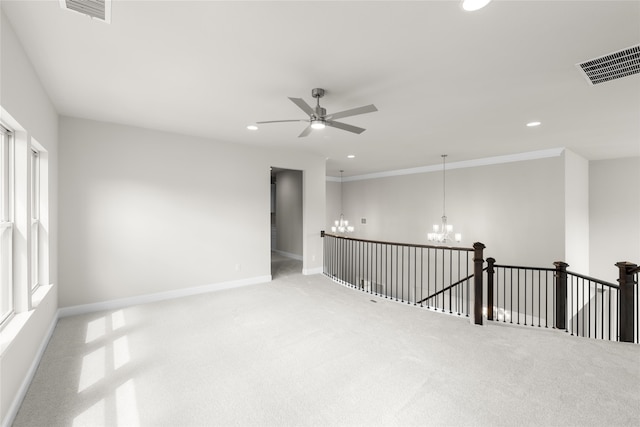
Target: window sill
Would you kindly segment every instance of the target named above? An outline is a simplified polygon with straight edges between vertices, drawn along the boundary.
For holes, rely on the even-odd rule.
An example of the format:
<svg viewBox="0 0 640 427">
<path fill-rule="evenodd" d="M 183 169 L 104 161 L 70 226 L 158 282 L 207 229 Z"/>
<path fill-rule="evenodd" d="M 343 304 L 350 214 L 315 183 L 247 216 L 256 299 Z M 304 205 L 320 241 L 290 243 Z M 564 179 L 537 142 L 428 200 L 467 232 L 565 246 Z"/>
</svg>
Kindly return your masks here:
<svg viewBox="0 0 640 427">
<path fill-rule="evenodd" d="M 53 288 L 53 285 L 45 285 L 39 287 L 32 296 L 32 309 L 27 312 L 17 313 L 0 329 L 0 357 L 8 349 L 33 314 L 39 304 Z"/>
<path fill-rule="evenodd" d="M 32 309 L 33 309 L 37 308 L 40 303 L 50 291 L 52 289 L 53 285 L 49 284 L 51 285 L 39 285 L 36 290 L 32 295 Z"/>
</svg>

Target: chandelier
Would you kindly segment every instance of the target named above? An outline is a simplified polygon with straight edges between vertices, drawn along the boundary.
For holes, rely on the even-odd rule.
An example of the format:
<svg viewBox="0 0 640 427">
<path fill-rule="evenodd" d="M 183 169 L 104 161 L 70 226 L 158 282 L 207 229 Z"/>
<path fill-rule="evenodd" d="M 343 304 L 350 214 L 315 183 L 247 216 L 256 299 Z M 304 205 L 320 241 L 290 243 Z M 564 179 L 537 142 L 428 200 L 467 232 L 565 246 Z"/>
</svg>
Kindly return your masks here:
<svg viewBox="0 0 640 427">
<path fill-rule="evenodd" d="M 342 185 L 343 179 L 343 170 L 340 170 L 341 176 L 341 181 L 340 179 L 341 185 L 341 212 L 339 220 L 335 220 L 335 225 L 331 227 L 332 232 L 338 232 L 342 233 L 349 232 L 354 232 L 354 227 L 349 225 L 348 221 L 344 217 L 342 212 L 343 204 L 343 183 Z"/>
<path fill-rule="evenodd" d="M 447 223 L 447 218 L 445 212 L 445 202 L 446 198 L 445 187 L 445 160 L 447 156 L 446 154 L 440 156 L 443 158 L 443 214 L 441 218 L 441 224 L 433 224 L 433 232 L 427 233 L 428 240 L 442 243 L 447 242 L 452 240 L 451 235 L 453 234 L 453 239 L 457 242 L 461 242 L 461 233 L 453 233 L 453 225 Z"/>
</svg>

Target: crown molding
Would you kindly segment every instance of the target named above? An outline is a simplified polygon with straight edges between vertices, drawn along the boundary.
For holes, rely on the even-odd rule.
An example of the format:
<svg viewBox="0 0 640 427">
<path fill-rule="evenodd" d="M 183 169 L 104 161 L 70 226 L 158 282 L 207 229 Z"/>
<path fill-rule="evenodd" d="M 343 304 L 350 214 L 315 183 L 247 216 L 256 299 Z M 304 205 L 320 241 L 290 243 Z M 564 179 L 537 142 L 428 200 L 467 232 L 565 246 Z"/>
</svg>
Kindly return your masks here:
<svg viewBox="0 0 640 427">
<path fill-rule="evenodd" d="M 566 148 L 563 147 L 513 154 L 476 159 L 457 162 L 446 163 L 445 169 L 458 169 L 501 164 L 521 161 L 534 160 L 561 156 Z M 346 177 L 342 180 L 345 182 L 382 178 L 442 171 L 442 164 L 403 169 L 386 171 Z M 326 181 L 337 182 L 341 182 L 339 177 L 326 176 Z"/>
</svg>

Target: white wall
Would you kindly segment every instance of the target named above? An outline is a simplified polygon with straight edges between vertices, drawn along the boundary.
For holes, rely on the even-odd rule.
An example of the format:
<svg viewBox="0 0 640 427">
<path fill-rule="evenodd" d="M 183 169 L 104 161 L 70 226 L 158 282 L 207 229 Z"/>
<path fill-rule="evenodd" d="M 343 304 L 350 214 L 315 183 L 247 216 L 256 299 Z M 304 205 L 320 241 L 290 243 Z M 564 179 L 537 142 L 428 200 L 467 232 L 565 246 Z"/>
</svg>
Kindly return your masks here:
<svg viewBox="0 0 640 427">
<path fill-rule="evenodd" d="M 565 258 L 564 227 L 564 191 L 561 184 L 564 180 L 564 159 L 560 156 L 474 167 L 447 169 L 446 174 L 446 214 L 455 231 L 463 234 L 462 246 L 471 247 L 476 240 L 486 245 L 485 258 L 492 255 L 498 263 L 553 267 L 552 263 Z M 353 235 L 361 238 L 389 241 L 428 244 L 427 234 L 442 215 L 442 170 L 430 172 L 344 182 L 344 213 L 346 218 L 354 223 L 356 230 Z M 327 200 L 334 199 L 339 187 L 327 181 Z M 327 212 L 327 230 L 331 225 L 331 219 L 340 215 L 335 207 L 333 212 Z M 361 224 L 361 218 L 366 218 L 366 225 Z"/>
<path fill-rule="evenodd" d="M 331 228 L 339 218 L 341 211 L 341 186 L 338 178 L 327 177 L 326 186 L 326 225 L 324 229 L 327 232 L 331 232 Z M 356 227 L 359 225 L 355 223 L 349 223 Z M 347 218 L 348 221 L 351 218 Z"/>
<path fill-rule="evenodd" d="M 276 249 L 287 254 L 301 257 L 303 253 L 303 241 L 302 237 L 303 217 L 303 179 L 301 171 L 287 170 L 277 172 L 276 177 Z"/>
<path fill-rule="evenodd" d="M 57 114 L 11 26 L 0 9 L 0 104 L 2 108 L 2 120 L 13 126 L 25 129 L 16 137 L 24 143 L 17 144 L 16 159 L 27 159 L 28 146 L 34 137 L 47 153 L 49 192 L 49 215 L 47 223 L 47 232 L 49 264 L 48 281 L 42 292 L 32 302 L 32 308 L 18 314 L 2 332 L 2 347 L 0 361 L 0 420 L 3 425 L 10 422 L 28 385 L 29 376 L 33 374 L 43 345 L 48 338 L 56 319 L 57 303 L 57 209 L 58 187 L 57 181 L 58 167 L 58 119 Z M 14 237 L 25 242 L 17 247 L 22 251 L 17 257 L 19 270 L 15 276 L 24 281 L 29 274 L 26 259 L 26 237 L 17 229 Z M 28 223 L 28 213 L 23 207 L 15 212 L 16 222 Z M 17 195 L 26 194 L 26 187 L 24 182 L 16 191 Z M 26 169 L 26 165 L 16 165 L 17 169 Z"/>
<path fill-rule="evenodd" d="M 564 261 L 569 264 L 568 270 L 586 275 L 590 275 L 589 266 L 589 165 L 587 160 L 569 150 L 565 150 L 564 154 L 565 162 L 564 182 L 565 202 L 565 217 L 564 226 L 566 254 Z"/>
<path fill-rule="evenodd" d="M 590 162 L 589 174 L 590 186 L 589 198 L 590 220 L 590 253 L 591 275 L 617 284 L 618 274 L 615 262 L 626 261 L 640 265 L 640 157 L 594 161 Z"/>
<path fill-rule="evenodd" d="M 262 281 L 270 279 L 270 167 L 274 162 L 306 171 L 304 231 L 306 240 L 303 265 L 308 272 L 320 269 L 322 249 L 319 232 L 324 222 L 324 158 L 274 151 L 131 127 L 65 117 L 60 121 L 61 158 L 60 227 L 60 306 L 65 307 L 236 281 Z"/>
</svg>

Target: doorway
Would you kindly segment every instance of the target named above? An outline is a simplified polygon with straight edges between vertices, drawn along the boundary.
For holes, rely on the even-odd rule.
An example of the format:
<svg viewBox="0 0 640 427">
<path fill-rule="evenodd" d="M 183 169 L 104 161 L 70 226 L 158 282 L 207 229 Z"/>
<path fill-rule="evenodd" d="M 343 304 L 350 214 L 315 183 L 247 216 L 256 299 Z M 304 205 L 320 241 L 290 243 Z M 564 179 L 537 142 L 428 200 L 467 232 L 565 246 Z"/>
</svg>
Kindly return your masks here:
<svg viewBox="0 0 640 427">
<path fill-rule="evenodd" d="M 303 245 L 303 174 L 301 170 L 296 170 L 272 167 L 271 172 L 271 273 L 272 279 L 302 273 Z"/>
</svg>

